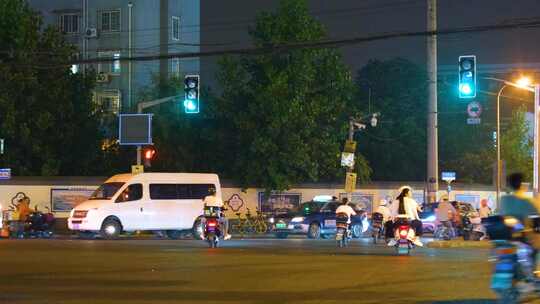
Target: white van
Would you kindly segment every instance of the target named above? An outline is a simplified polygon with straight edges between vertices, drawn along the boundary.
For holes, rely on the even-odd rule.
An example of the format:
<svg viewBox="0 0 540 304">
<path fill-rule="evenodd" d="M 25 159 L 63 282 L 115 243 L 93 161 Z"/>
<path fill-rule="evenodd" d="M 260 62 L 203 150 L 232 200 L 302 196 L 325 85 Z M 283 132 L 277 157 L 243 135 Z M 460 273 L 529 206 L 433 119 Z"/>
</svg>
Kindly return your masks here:
<svg viewBox="0 0 540 304">
<path fill-rule="evenodd" d="M 99 232 L 103 238 L 112 239 L 117 237 L 122 231 L 155 230 L 166 231 L 168 236 L 172 238 L 179 238 L 182 231 L 198 228 L 199 217 L 203 212 L 203 198 L 209 194 L 209 188 L 215 188 L 216 196 L 221 199 L 221 189 L 219 179 L 216 174 L 181 173 L 143 173 L 139 174 L 119 174 L 110 178 L 96 190 L 88 200 L 78 205 L 72 210 L 68 220 L 68 228 L 78 232 L 81 237 L 91 237 Z"/>
</svg>

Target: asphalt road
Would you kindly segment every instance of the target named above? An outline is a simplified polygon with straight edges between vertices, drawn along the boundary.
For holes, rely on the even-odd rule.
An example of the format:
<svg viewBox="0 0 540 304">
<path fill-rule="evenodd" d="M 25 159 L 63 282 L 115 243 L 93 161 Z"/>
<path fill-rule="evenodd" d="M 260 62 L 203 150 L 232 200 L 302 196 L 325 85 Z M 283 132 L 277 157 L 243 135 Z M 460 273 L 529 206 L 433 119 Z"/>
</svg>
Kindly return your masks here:
<svg viewBox="0 0 540 304">
<path fill-rule="evenodd" d="M 377 303 L 493 303 L 494 295 L 489 289 L 490 267 L 487 249 L 440 249 L 418 248 L 409 256 L 395 256 L 393 249 L 380 245 L 375 246 L 364 240 L 354 240 L 349 248 L 336 248 L 332 240 L 289 239 L 285 240 L 266 239 L 234 240 L 221 243 L 221 248 L 211 249 L 202 241 L 142 240 L 131 239 L 114 241 L 92 240 L 0 240 L 0 303 L 113 303 L 117 304 L 154 303 Z"/>
</svg>

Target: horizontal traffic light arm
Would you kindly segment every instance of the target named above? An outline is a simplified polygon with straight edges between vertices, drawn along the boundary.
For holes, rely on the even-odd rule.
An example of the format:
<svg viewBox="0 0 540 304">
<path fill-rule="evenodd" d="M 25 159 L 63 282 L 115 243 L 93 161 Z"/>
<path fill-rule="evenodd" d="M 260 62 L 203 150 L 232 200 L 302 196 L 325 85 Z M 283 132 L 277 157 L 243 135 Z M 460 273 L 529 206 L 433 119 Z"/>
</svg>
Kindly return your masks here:
<svg viewBox="0 0 540 304">
<path fill-rule="evenodd" d="M 174 95 L 176 96 L 172 96 L 159 99 L 141 102 L 138 103 L 137 108 L 137 113 L 142 113 L 143 110 L 157 105 L 171 101 L 175 101 L 184 97 L 181 95 Z"/>
</svg>

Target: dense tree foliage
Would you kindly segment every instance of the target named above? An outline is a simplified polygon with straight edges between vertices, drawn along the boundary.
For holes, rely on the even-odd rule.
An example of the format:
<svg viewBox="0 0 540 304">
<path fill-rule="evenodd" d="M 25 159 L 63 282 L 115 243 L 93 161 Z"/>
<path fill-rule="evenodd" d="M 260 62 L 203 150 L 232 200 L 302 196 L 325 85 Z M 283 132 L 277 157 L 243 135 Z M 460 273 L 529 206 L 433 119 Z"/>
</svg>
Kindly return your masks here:
<svg viewBox="0 0 540 304">
<path fill-rule="evenodd" d="M 280 190 L 299 182 L 327 180 L 333 180 L 345 171 L 339 167 L 339 155 L 342 143 L 346 137 L 347 116 L 356 113 L 352 101 L 354 86 L 349 72 L 337 51 L 330 49 L 303 49 L 241 58 L 226 57 L 220 63 L 219 79 L 224 93 L 216 99 L 213 110 L 219 123 L 216 148 L 227 165 L 224 171 L 226 176 L 235 178 L 244 186 L 253 185 Z M 261 47 L 308 41 L 317 41 L 325 38 L 325 31 L 322 25 L 309 15 L 305 0 L 281 1 L 276 13 L 263 12 L 257 16 L 255 26 L 249 31 L 255 45 Z M 370 174 L 365 162 L 360 161 L 361 167 L 357 169 L 362 179 Z"/>
<path fill-rule="evenodd" d="M 40 16 L 33 12 L 24 1 L 12 0 L 0 0 L 0 138 L 5 138 L 5 153 L 2 157 L 3 166 L 12 168 L 16 175 L 71 175 L 96 174 L 99 170 L 98 162 L 102 156 L 98 114 L 92 106 L 92 91 L 95 78 L 93 74 L 72 74 L 69 66 L 62 64 L 77 51 L 64 40 L 61 34 L 54 28 L 43 28 Z"/>
</svg>

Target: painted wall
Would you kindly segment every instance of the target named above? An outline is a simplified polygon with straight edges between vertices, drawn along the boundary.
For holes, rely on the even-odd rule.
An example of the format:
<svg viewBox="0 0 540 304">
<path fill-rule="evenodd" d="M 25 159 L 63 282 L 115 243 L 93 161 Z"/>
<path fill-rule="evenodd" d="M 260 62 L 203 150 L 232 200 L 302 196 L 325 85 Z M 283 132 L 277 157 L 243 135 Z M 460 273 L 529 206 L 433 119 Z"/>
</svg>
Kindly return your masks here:
<svg viewBox="0 0 540 304">
<path fill-rule="evenodd" d="M 54 197 L 69 197 L 69 199 L 80 200 L 82 195 L 96 189 L 100 183 L 99 179 L 96 181 L 77 184 L 72 183 L 28 184 L 14 184 L 0 183 L 0 203 L 3 209 L 7 209 L 12 202 L 16 203 L 17 195 L 20 191 L 30 198 L 32 207 L 37 206 L 41 210 L 46 210 L 46 207 L 53 209 L 54 206 L 61 209 L 67 207 L 57 201 L 53 204 Z M 222 190 L 223 201 L 231 201 L 228 212 L 228 217 L 236 217 L 235 212 L 245 213 L 248 207 L 253 214 L 257 208 L 263 207 L 267 209 L 268 205 L 261 206 L 263 190 L 251 188 L 243 192 L 240 188 L 224 186 Z M 290 208 L 290 205 L 311 200 L 318 195 L 324 195 L 335 196 L 339 198 L 345 195 L 344 189 L 335 187 L 313 187 L 293 188 L 282 193 L 284 196 L 274 198 L 273 203 L 275 208 Z M 397 187 L 376 188 L 364 187 L 353 193 L 353 203 L 356 199 L 361 199 L 367 209 L 371 210 L 375 209 L 381 199 L 391 199 L 397 196 Z M 495 191 L 468 189 L 454 190 L 450 196 L 451 200 L 456 199 L 469 202 L 478 208 L 479 201 L 484 198 L 488 199 L 491 207 L 495 208 Z M 424 194 L 423 189 L 418 188 L 412 192 L 416 198 L 421 204 Z M 69 217 L 69 211 L 55 211 L 56 217 Z M 440 194 L 445 193 L 441 190 Z"/>
</svg>

